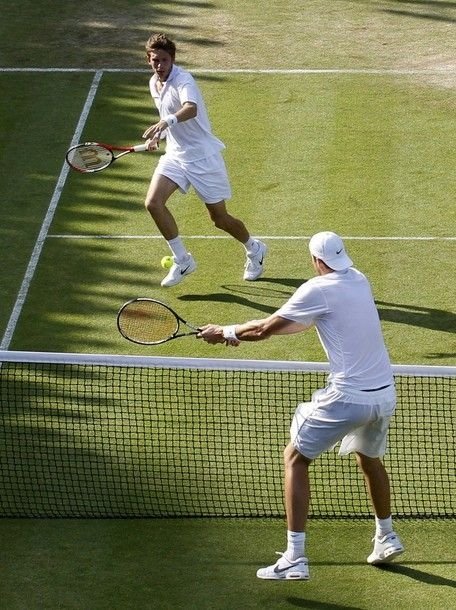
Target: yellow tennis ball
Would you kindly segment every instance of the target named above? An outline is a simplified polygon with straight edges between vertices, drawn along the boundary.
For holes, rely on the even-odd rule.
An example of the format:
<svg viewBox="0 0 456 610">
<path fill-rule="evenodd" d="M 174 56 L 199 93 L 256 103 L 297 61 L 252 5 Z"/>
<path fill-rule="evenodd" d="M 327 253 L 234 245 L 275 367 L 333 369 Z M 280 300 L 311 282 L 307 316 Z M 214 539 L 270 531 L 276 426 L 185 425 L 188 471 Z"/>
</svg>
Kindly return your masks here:
<svg viewBox="0 0 456 610">
<path fill-rule="evenodd" d="M 161 260 L 161 264 L 162 268 L 167 269 L 171 268 L 174 263 L 174 260 L 172 256 L 164 256 Z"/>
</svg>

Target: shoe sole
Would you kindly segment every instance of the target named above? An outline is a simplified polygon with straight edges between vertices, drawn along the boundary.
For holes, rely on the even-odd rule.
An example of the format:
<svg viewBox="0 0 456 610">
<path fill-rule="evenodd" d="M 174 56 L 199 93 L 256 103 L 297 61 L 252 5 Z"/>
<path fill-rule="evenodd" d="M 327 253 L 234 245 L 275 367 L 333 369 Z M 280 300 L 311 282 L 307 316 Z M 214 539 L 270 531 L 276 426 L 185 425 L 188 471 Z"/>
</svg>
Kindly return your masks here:
<svg viewBox="0 0 456 610">
<path fill-rule="evenodd" d="M 288 580 L 309 580 L 309 575 L 305 575 L 297 574 L 299 575 L 290 574 L 292 575 L 287 575 L 285 579 Z"/>
<path fill-rule="evenodd" d="M 395 550 L 385 557 L 376 559 L 369 561 L 368 559 L 368 563 L 371 565 L 377 565 L 391 562 L 393 560 L 404 552 L 404 548 L 399 550 Z"/>
<path fill-rule="evenodd" d="M 163 283 L 163 280 L 160 285 L 163 287 L 171 287 L 180 284 L 184 279 L 186 277 L 192 273 L 197 269 L 197 268 L 196 264 L 195 267 L 192 269 L 182 274 L 178 281 L 171 283 Z"/>
<path fill-rule="evenodd" d="M 278 576 L 259 576 L 257 575 L 258 578 L 264 580 L 309 580 L 309 576 L 299 575 L 287 575 L 282 577 Z"/>
<path fill-rule="evenodd" d="M 262 573 L 262 570 L 259 570 L 256 574 L 258 578 L 266 580 L 309 580 L 309 573 L 306 565 L 306 571 L 298 570 L 296 568 L 292 569 L 290 568 L 282 570 L 277 570 L 275 569 L 266 571 Z"/>
<path fill-rule="evenodd" d="M 261 276 L 263 273 L 263 271 L 260 272 L 262 273 L 260 273 L 254 277 L 248 277 L 250 278 L 243 277 L 244 281 L 254 281 L 261 277 Z"/>
</svg>

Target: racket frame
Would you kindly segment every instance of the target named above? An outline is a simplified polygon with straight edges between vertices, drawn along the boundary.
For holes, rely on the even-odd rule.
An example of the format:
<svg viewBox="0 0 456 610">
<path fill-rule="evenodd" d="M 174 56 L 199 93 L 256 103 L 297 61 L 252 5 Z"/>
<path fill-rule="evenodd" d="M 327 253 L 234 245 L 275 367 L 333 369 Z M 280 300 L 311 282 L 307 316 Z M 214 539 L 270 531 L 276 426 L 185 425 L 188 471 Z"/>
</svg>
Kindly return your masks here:
<svg viewBox="0 0 456 610">
<path fill-rule="evenodd" d="M 125 302 L 118 311 L 116 320 L 119 333 L 126 339 L 131 342 L 142 345 L 159 345 L 180 337 L 196 335 L 200 332 L 199 328 L 194 326 L 185 320 L 171 307 L 159 300 L 147 297 L 137 297 Z M 126 334 L 121 325 L 121 318 L 123 313 L 128 307 L 137 302 L 152 302 L 161 306 L 170 312 L 174 317 L 176 321 L 176 327 L 174 332 L 166 338 L 155 341 L 143 341 L 132 338 Z M 186 325 L 192 331 L 179 333 L 181 323 Z"/>
<path fill-rule="evenodd" d="M 83 142 L 70 147 L 66 153 L 65 157 L 66 161 L 71 168 L 81 173 L 93 173 L 105 170 L 117 159 L 131 152 L 144 152 L 148 150 L 148 144 L 146 143 L 132 146 L 116 146 L 100 142 Z M 87 149 L 91 147 L 98 147 L 103 149 L 111 154 L 111 158 L 104 164 L 99 167 L 92 168 L 82 167 L 73 164 L 73 163 L 70 159 L 74 150 Z M 113 151 L 120 151 L 120 154 L 115 155 Z"/>
</svg>

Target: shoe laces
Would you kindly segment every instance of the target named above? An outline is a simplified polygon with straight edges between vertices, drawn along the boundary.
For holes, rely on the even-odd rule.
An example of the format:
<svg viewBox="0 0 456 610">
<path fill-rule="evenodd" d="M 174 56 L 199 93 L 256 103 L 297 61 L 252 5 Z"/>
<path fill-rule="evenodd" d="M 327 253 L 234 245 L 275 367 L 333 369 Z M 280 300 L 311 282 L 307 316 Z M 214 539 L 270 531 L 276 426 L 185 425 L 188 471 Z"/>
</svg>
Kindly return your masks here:
<svg viewBox="0 0 456 610">
<path fill-rule="evenodd" d="M 258 259 L 258 255 L 256 255 L 253 257 L 247 256 L 245 266 L 245 268 L 256 268 L 261 266 L 259 261 Z"/>
<path fill-rule="evenodd" d="M 390 532 L 381 537 L 379 537 L 376 535 L 372 538 L 372 542 L 376 542 L 383 543 L 387 541 L 391 541 L 395 539 L 397 539 L 397 535 L 393 532 Z"/>
<path fill-rule="evenodd" d="M 284 552 L 280 552 L 276 551 L 275 554 L 280 556 L 284 558 L 290 565 L 290 567 L 293 567 L 300 563 L 306 563 L 307 561 L 306 557 L 301 556 L 296 559 L 291 559 L 286 555 L 286 551 Z"/>
</svg>

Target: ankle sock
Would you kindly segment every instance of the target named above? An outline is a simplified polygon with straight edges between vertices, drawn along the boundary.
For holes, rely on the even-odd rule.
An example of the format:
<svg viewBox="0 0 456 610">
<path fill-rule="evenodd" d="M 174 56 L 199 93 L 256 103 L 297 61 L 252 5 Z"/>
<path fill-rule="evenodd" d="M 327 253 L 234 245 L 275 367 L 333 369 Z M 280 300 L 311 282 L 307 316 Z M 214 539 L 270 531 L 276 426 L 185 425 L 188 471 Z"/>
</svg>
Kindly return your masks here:
<svg viewBox="0 0 456 610">
<path fill-rule="evenodd" d="M 188 258 L 188 254 L 186 249 L 180 237 L 173 238 L 175 239 L 167 241 L 169 247 L 176 261 L 181 262 Z"/>
<path fill-rule="evenodd" d="M 393 531 L 392 518 L 391 516 L 385 519 L 380 519 L 377 517 L 375 517 L 376 529 L 376 537 L 381 538 Z"/>
<path fill-rule="evenodd" d="M 287 547 L 286 554 L 287 558 L 291 560 L 295 560 L 305 555 L 305 532 L 296 532 L 288 530 L 287 533 Z"/>
<path fill-rule="evenodd" d="M 246 242 L 245 242 L 244 246 L 248 254 L 252 256 L 258 253 L 260 247 L 258 241 L 253 238 L 248 238 L 250 239 Z"/>
</svg>

